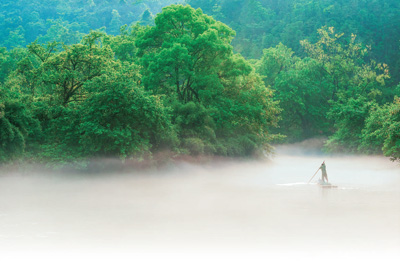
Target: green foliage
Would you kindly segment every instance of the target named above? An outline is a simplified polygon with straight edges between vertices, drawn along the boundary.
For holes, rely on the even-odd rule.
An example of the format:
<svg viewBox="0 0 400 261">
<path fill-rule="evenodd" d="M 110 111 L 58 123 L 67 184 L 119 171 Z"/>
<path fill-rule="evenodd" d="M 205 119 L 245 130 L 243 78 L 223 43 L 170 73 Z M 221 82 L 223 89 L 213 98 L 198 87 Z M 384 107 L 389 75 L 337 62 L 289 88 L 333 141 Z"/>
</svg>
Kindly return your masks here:
<svg viewBox="0 0 400 261">
<path fill-rule="evenodd" d="M 321 68 L 321 64 L 314 60 L 306 58 L 302 60 L 297 60 L 291 69 L 282 72 L 275 81 L 274 89 L 276 90 L 275 99 L 280 102 L 280 106 L 283 110 L 282 117 L 280 132 L 290 137 L 289 140 L 294 141 L 317 136 L 323 136 L 331 133 L 330 129 L 332 125 L 326 116 L 330 108 L 329 101 L 330 97 L 329 83 L 327 83 L 326 78 Z"/>
<path fill-rule="evenodd" d="M 152 149 L 159 149 L 171 145 L 175 142 L 173 131 L 168 110 L 164 107 L 159 97 L 147 93 L 140 88 L 134 86 L 131 81 L 124 80 L 124 75 L 118 75 L 102 76 L 88 84 L 97 90 L 89 96 L 85 101 L 80 109 L 82 117 L 79 130 L 83 133 L 80 137 L 80 143 L 83 147 L 84 154 L 91 156 L 118 156 L 122 158 L 138 155 L 148 152 Z"/>
<path fill-rule="evenodd" d="M 211 117 L 212 111 L 206 108 L 201 104 L 193 101 L 185 104 L 178 102 L 172 103 L 173 111 L 173 122 L 181 140 L 181 147 L 189 153 L 195 155 L 207 153 L 208 154 L 212 154 L 216 151 L 214 147 L 217 142 L 217 138 L 215 132 L 215 123 L 213 118 Z"/>
<path fill-rule="evenodd" d="M 365 127 L 363 131 L 362 143 L 360 147 L 365 150 L 376 153 L 382 151 L 386 156 L 391 157 L 392 160 L 400 160 L 400 100 L 397 96 L 393 102 L 394 103 L 387 104 L 383 106 L 378 106 L 374 107 L 366 121 Z"/>
<path fill-rule="evenodd" d="M 240 77 L 234 77 L 235 81 L 230 83 L 232 88 L 226 88 L 224 94 L 217 99 L 213 106 L 218 112 L 214 115 L 217 125 L 217 134 L 228 144 L 235 144 L 236 148 L 228 146 L 227 154 L 230 156 L 237 155 L 251 155 L 262 150 L 269 150 L 269 143 L 276 138 L 270 131 L 272 128 L 277 126 L 278 117 L 280 110 L 277 105 L 272 99 L 272 91 L 266 88 L 258 74 L 252 72 L 248 75 L 243 75 Z M 234 72 L 239 72 L 243 70 L 234 70 Z M 239 143 L 232 143 L 235 139 Z M 249 148 L 249 144 L 255 145 Z"/>
<path fill-rule="evenodd" d="M 204 107 L 202 104 L 194 102 L 189 102 L 185 104 L 177 102 L 173 105 L 174 107 L 173 115 L 175 116 L 173 120 L 176 125 L 181 137 L 185 138 L 189 138 L 194 136 L 198 136 L 206 140 L 210 141 L 215 142 L 216 137 L 214 132 L 215 126 L 214 120 L 210 115 L 212 112 Z"/>
<path fill-rule="evenodd" d="M 183 140 L 183 147 L 187 149 L 190 154 L 195 155 L 200 155 L 204 154 L 205 151 L 204 147 L 205 147 L 203 140 L 199 138 L 186 138 L 184 139 Z"/>
<path fill-rule="evenodd" d="M 200 92 L 208 87 L 211 81 L 218 81 L 217 74 L 219 70 L 223 69 L 222 64 L 228 59 L 232 52 L 232 48 L 229 44 L 234 33 L 231 29 L 210 17 L 205 15 L 199 10 L 195 10 L 189 6 L 173 5 L 165 8 L 155 19 L 155 26 L 144 32 L 139 36 L 136 42 L 139 57 L 143 66 L 143 83 L 146 88 L 160 94 L 176 95 L 179 100 L 183 102 L 187 102 L 195 100 L 200 101 Z"/>
<path fill-rule="evenodd" d="M 174 149 L 177 145 L 177 138 L 170 120 L 170 110 L 164 106 L 159 96 L 148 93 L 136 85 L 140 82 L 139 68 L 129 58 L 124 61 L 116 60 L 110 47 L 120 39 L 97 32 L 92 32 L 85 36 L 80 44 L 62 45 L 55 42 L 44 45 L 33 43 L 28 47 L 29 51 L 19 63 L 16 70 L 11 74 L 2 90 L 12 94 L 17 104 L 27 103 L 30 111 L 20 109 L 21 113 L 17 114 L 15 107 L 10 105 L 11 96 L 4 97 L 5 102 L 1 103 L 6 112 L 2 118 L 2 128 L 6 129 L 2 138 L 4 147 L 10 150 L 13 149 L 15 155 L 22 155 L 29 136 L 23 125 L 15 119 L 21 118 L 26 123 L 30 122 L 25 118 L 32 114 L 36 122 L 40 122 L 44 133 L 35 133 L 25 157 L 45 162 L 52 162 L 58 165 L 73 163 L 96 156 L 106 156 L 123 158 L 148 154 L 153 150 Z M 133 34 L 131 34 L 123 40 L 130 41 Z M 3 161 L 12 159 L 1 156 Z"/>
<path fill-rule="evenodd" d="M 40 133 L 39 122 L 34 119 L 23 103 L 17 100 L 9 99 L 7 93 L 4 89 L 0 89 L 0 163 L 6 161 L 16 159 L 22 156 L 25 150 L 28 141 Z"/>
<path fill-rule="evenodd" d="M 113 11 L 112 9 L 112 20 L 111 20 L 108 32 L 113 35 L 119 34 L 121 26 L 123 25 L 121 19 L 121 17 L 118 11 L 119 10 L 114 9 Z"/>
<path fill-rule="evenodd" d="M 327 150 L 377 153 L 381 152 L 397 161 L 400 156 L 399 103 L 399 89 L 393 88 L 399 79 L 398 68 L 399 34 L 397 28 L 399 4 L 393 0 L 385 0 L 385 5 L 379 4 L 384 0 L 346 2 L 342 0 L 311 1 L 299 0 L 214 0 L 186 1 L 196 6 L 201 6 L 206 14 L 187 5 L 170 5 L 154 18 L 164 4 L 176 1 L 148 1 L 122 0 L 96 1 L 89 0 L 43 1 L 31 0 L 26 3 L 19 1 L 0 5 L 0 46 L 0 83 L 0 163 L 22 158 L 34 161 L 52 162 L 58 165 L 82 162 L 95 156 L 124 158 L 150 156 L 154 152 L 165 150 L 196 155 L 249 156 L 271 150 L 271 142 L 286 135 L 289 142 L 320 136 L 329 136 Z M 246 61 L 241 54 L 254 58 L 262 56 L 260 60 Z M 227 23 L 237 30 L 237 38 L 231 28 L 215 18 Z M 381 61 L 387 60 L 389 64 L 375 62 L 371 57 Z M 371 10 L 380 10 L 379 15 L 371 15 Z M 337 34 L 332 26 L 347 34 Z M 389 67 L 394 73 L 394 78 L 389 78 Z"/>
<path fill-rule="evenodd" d="M 333 27 L 324 27 L 318 30 L 320 38 L 314 45 L 305 40 L 301 42 L 309 56 L 321 63 L 323 69 L 326 73 L 331 85 L 331 98 L 336 101 L 337 94 L 341 93 L 349 97 L 356 95 L 366 95 L 378 88 L 385 85 L 385 79 L 390 78 L 388 69 L 386 64 L 379 64 L 372 60 L 365 60 L 365 57 L 368 52 L 368 48 L 363 48 L 361 44 L 356 43 L 356 35 L 352 34 L 349 42 L 342 39 L 343 34 L 336 34 Z"/>
<path fill-rule="evenodd" d="M 288 71 L 299 58 L 294 57 L 294 52 L 289 48 L 281 43 L 276 46 L 276 47 L 263 50 L 263 55 L 256 65 L 257 72 L 264 76 L 264 80 L 267 86 L 270 85 L 274 85 L 276 79 L 282 71 Z"/>
<path fill-rule="evenodd" d="M 147 28 L 139 25 L 140 24 L 136 24 L 129 27 L 125 25 L 121 27 L 120 31 L 120 35 L 114 36 L 106 35 L 104 39 L 104 44 L 109 45 L 114 53 L 115 57 L 119 60 L 124 62 L 128 62 L 132 63 L 133 62 L 137 63 L 137 59 L 136 54 L 137 50 L 135 44 L 138 33 L 142 32 Z"/>
<path fill-rule="evenodd" d="M 42 27 L 48 27 L 45 34 L 37 36 L 37 40 L 39 43 L 58 42 L 68 45 L 72 44 L 76 44 L 80 42 L 85 33 L 82 32 L 88 32 L 89 30 L 88 25 L 85 23 L 78 24 L 77 22 L 71 23 L 67 22 L 60 19 L 54 20 L 46 20 L 46 26 Z"/>
<path fill-rule="evenodd" d="M 79 145 L 80 129 L 79 131 L 80 115 L 75 104 L 71 104 L 67 107 L 60 105 L 48 105 L 37 109 L 36 113 L 41 114 L 45 117 L 42 122 L 44 133 L 44 140 L 41 141 L 39 148 L 37 152 L 36 158 L 43 162 L 49 162 L 64 165 L 78 160 L 82 158 L 82 153 Z"/>
<path fill-rule="evenodd" d="M 329 88 L 329 84 L 327 84 L 322 66 L 318 61 L 309 58 L 301 59 L 295 56 L 292 50 L 280 43 L 277 47 L 264 50 L 264 54 L 260 61 L 256 64 L 257 71 L 264 76 L 264 82 L 272 88 L 275 92 L 274 98 L 279 104 L 282 109 L 280 128 L 273 130 L 287 136 L 289 141 L 296 141 L 316 136 L 329 134 L 330 122 L 326 120 L 326 114 L 329 110 L 329 106 L 328 102 L 330 98 Z"/>
<path fill-rule="evenodd" d="M 385 137 L 383 149 L 385 156 L 391 157 L 392 160 L 399 160 L 400 158 L 400 102 L 398 97 L 395 101 L 389 110 L 390 116 L 391 114 L 390 123 L 387 127 L 387 136 Z"/>
<path fill-rule="evenodd" d="M 324 80 L 329 87 L 328 93 L 331 97 L 331 104 L 328 114 L 328 118 L 334 122 L 335 132 L 330 138 L 327 144 L 328 149 L 333 150 L 345 150 L 354 152 L 357 151 L 361 143 L 362 133 L 366 119 L 369 115 L 369 110 L 374 103 L 382 104 L 386 101 L 380 97 L 382 93 L 387 93 L 388 91 L 385 87 L 385 80 L 389 78 L 389 72 L 386 64 L 377 64 L 376 62 L 365 60 L 364 58 L 368 50 L 355 42 L 356 36 L 353 34 L 348 42 L 342 40 L 342 34 L 336 34 L 333 28 L 324 28 L 319 29 L 320 39 L 315 44 L 311 44 L 307 41 L 303 41 L 302 44 L 312 58 L 319 62 L 324 73 Z"/>
<path fill-rule="evenodd" d="M 145 0 L 141 1 L 131 0 L 110 0 L 104 1 L 82 0 L 16 0 L 12 1 L 2 1 L 0 4 L 0 39 L 0 46 L 4 46 L 8 48 L 22 47 L 38 39 L 40 43 L 56 41 L 66 44 L 78 44 L 83 34 L 88 34 L 90 29 L 95 30 L 102 28 L 107 28 L 109 34 L 119 34 L 119 28 L 125 24 L 129 25 L 141 20 L 146 23 L 151 23 L 151 19 L 146 10 L 154 14 L 159 13 L 163 7 L 173 3 L 178 3 L 183 1 L 169 0 Z"/>
<path fill-rule="evenodd" d="M 384 103 L 392 91 L 384 86 L 386 81 L 389 77 L 387 64 L 378 64 L 365 58 L 369 48 L 363 48 L 361 44 L 356 43 L 356 36 L 352 35 L 349 41 L 344 39 L 343 34 L 336 34 L 333 28 L 324 27 L 318 30 L 320 38 L 314 43 L 305 40 L 301 43 L 304 47 L 309 57 L 303 58 L 296 57 L 291 49 L 281 44 L 273 48 L 266 49 L 262 58 L 255 64 L 257 69 L 264 77 L 264 82 L 269 85 L 275 92 L 274 100 L 279 101 L 282 112 L 281 128 L 273 131 L 288 135 L 288 141 L 296 141 L 317 136 L 327 136 L 333 134 L 328 144 L 329 149 L 344 148 L 347 144 L 348 150 L 356 151 L 360 142 L 362 128 L 372 102 Z"/>
<path fill-rule="evenodd" d="M 24 47 L 26 44 L 25 35 L 25 31 L 23 27 L 21 25 L 14 30 L 9 32 L 9 34 L 5 40 L 4 41 L 3 45 L 11 48 Z"/>
<path fill-rule="evenodd" d="M 197 154 L 202 152 L 223 154 L 231 156 L 238 156 L 251 155 L 254 151 L 263 149 L 273 137 L 269 133 L 269 128 L 276 124 L 278 111 L 275 103 L 270 99 L 272 94 L 265 86 L 258 75 L 254 73 L 251 65 L 239 55 L 234 55 L 230 43 L 234 34 L 230 28 L 208 16 L 203 14 L 201 10 L 195 10 L 189 6 L 173 5 L 162 10 L 164 11 L 155 17 L 155 26 L 139 34 L 136 43 L 140 62 L 143 66 L 142 73 L 145 88 L 157 94 L 165 95 L 166 104 L 170 104 L 174 109 L 174 122 L 177 126 L 178 134 L 183 140 L 183 147 L 192 153 Z M 232 139 L 246 137 L 255 145 L 248 147 L 248 143 L 238 142 L 233 145 Z"/>
<path fill-rule="evenodd" d="M 151 0 L 110 0 L 104 1 L 82 0 L 17 0 L 0 2 L 0 45 L 9 48 L 16 46 L 24 47 L 38 38 L 42 39 L 40 43 L 55 41 L 71 44 L 78 43 L 81 35 L 100 28 L 107 28 L 109 33 L 118 34 L 120 25 L 130 25 L 139 21 L 144 25 L 153 24 L 150 14 L 158 14 L 162 8 L 170 4 L 187 3 L 196 8 L 200 8 L 207 14 L 231 27 L 238 33 L 233 42 L 236 51 L 248 58 L 257 58 L 261 57 L 263 49 L 274 47 L 281 42 L 293 50 L 300 57 L 306 56 L 299 41 L 307 39 L 313 43 L 318 37 L 317 30 L 323 26 L 332 26 L 348 35 L 352 33 L 359 35 L 360 41 L 373 47 L 370 53 L 372 59 L 379 61 L 385 61 L 391 69 L 391 73 L 395 80 L 392 84 L 397 84 L 400 78 L 399 61 L 400 34 L 397 25 L 400 21 L 399 11 L 400 7 L 399 1 L 395 0 L 354 1 L 340 0 L 309 1 L 301 0 Z M 116 19 L 115 10 L 120 17 Z"/>
<path fill-rule="evenodd" d="M 7 51 L 7 49 L 3 47 L 0 47 L 0 84 L 4 84 L 5 83 L 7 78 L 17 67 L 18 62 L 24 57 L 25 50 L 23 49 L 17 48 L 10 51 Z"/>
<path fill-rule="evenodd" d="M 237 36 L 233 42 L 236 51 L 248 58 L 258 58 L 262 56 L 262 50 L 268 48 L 276 46 L 281 42 L 290 48 L 300 57 L 307 56 L 299 41 L 306 39 L 311 42 L 315 42 L 318 38 L 317 30 L 323 26 L 334 27 L 339 31 L 349 35 L 353 33 L 358 35 L 361 42 L 372 47 L 370 54 L 370 58 L 381 62 L 385 61 L 391 69 L 391 73 L 395 80 L 394 85 L 400 80 L 399 60 L 400 32 L 397 25 L 400 21 L 400 3 L 396 0 L 353 1 L 343 0 L 257 0 L 187 0 L 186 2 L 196 8 L 201 8 L 206 14 L 211 15 L 231 27 L 237 32 Z"/>
<path fill-rule="evenodd" d="M 365 96 L 358 96 L 347 99 L 342 96 L 339 99 L 334 105 L 327 117 L 333 118 L 335 121 L 334 127 L 336 128 L 336 132 L 331 136 L 327 143 L 327 149 L 334 151 L 357 152 L 360 145 L 361 145 L 362 131 L 364 128 L 366 119 L 369 117 L 370 109 L 376 104 L 372 101 L 369 101 Z"/>
<path fill-rule="evenodd" d="M 67 105 L 69 102 L 82 100 L 88 92 L 83 88 L 84 83 L 102 75 L 114 66 L 113 58 L 114 54 L 109 46 L 102 46 L 102 38 L 104 34 L 97 32 L 92 32 L 84 37 L 81 43 L 69 46 L 65 45 L 61 46 L 64 50 L 60 52 L 60 44 L 53 42 L 46 45 L 40 45 L 35 42 L 29 45 L 28 49 L 31 55 L 22 60 L 18 65 L 18 69 L 16 73 L 15 81 L 8 83 L 19 89 L 20 92 L 29 93 L 33 95 L 52 95 L 58 104 Z"/>
<path fill-rule="evenodd" d="M 153 25 L 154 17 L 152 13 L 147 9 L 143 12 L 143 13 L 140 20 L 140 24 L 145 26 L 148 25 Z"/>
<path fill-rule="evenodd" d="M 25 147 L 25 143 L 24 138 L 20 130 L 15 126 L 10 123 L 10 121 L 6 115 L 6 104 L 0 102 L 0 162 L 4 162 L 4 161 L 13 159 L 17 156 L 20 156 L 23 152 Z"/>
</svg>

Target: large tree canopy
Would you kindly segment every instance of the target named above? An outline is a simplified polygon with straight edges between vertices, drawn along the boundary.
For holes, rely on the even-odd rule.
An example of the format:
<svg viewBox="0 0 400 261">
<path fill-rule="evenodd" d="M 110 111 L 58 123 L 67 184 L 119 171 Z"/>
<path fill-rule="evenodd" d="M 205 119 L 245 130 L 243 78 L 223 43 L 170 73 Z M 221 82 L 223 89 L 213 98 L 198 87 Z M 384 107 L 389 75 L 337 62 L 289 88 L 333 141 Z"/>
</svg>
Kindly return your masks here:
<svg viewBox="0 0 400 261">
<path fill-rule="evenodd" d="M 225 25 L 204 14 L 200 9 L 195 10 L 189 6 L 173 5 L 163 9 L 163 12 L 155 17 L 155 26 L 139 34 L 136 44 L 142 66 L 143 84 L 147 90 L 151 90 L 155 93 L 164 95 L 174 108 L 176 115 L 176 122 L 181 130 L 181 136 L 184 140 L 183 144 L 200 137 L 208 143 L 209 151 L 217 151 L 222 154 L 237 155 L 245 155 L 264 147 L 272 137 L 269 133 L 269 129 L 276 124 L 277 120 L 278 109 L 271 99 L 272 93 L 266 88 L 250 64 L 239 55 L 234 54 L 230 43 L 234 35 L 234 31 Z M 205 114 L 200 117 L 209 120 L 193 122 L 189 124 L 188 120 L 181 121 L 190 109 L 192 114 Z M 193 131 L 198 128 L 209 130 Z M 216 139 L 223 143 L 219 145 Z M 178 103 L 171 102 L 178 99 Z"/>
<path fill-rule="evenodd" d="M 138 54 L 142 58 L 143 72 L 143 82 L 146 88 L 151 89 L 158 93 L 169 94 L 175 93 L 180 101 L 187 102 L 195 100 L 200 101 L 201 90 L 202 91 L 208 88 L 217 88 L 221 83 L 220 77 L 223 77 L 225 70 L 224 64 L 232 57 L 232 48 L 230 44 L 234 33 L 230 28 L 220 22 L 215 21 L 213 18 L 203 14 L 200 9 L 195 10 L 189 6 L 176 5 L 164 8 L 163 12 L 156 17 L 154 26 L 140 36 L 137 42 Z"/>
</svg>

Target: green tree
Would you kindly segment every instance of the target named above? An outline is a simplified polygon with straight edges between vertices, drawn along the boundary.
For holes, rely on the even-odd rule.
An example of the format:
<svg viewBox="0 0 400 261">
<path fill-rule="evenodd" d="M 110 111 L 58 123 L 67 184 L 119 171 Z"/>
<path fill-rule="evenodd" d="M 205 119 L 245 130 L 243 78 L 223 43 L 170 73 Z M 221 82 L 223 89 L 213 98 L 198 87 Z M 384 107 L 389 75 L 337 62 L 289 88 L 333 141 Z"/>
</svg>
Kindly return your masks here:
<svg viewBox="0 0 400 261">
<path fill-rule="evenodd" d="M 19 27 L 12 31 L 11 30 L 7 38 L 4 42 L 4 45 L 9 48 L 24 47 L 26 46 L 25 33 L 24 27 L 20 26 Z"/>
<path fill-rule="evenodd" d="M 361 131 L 364 127 L 365 120 L 368 115 L 371 104 L 375 102 L 380 103 L 385 102 L 384 96 L 380 95 L 389 91 L 385 87 L 385 80 L 389 78 L 389 71 L 386 64 L 379 64 L 371 60 L 364 60 L 369 48 L 363 48 L 361 44 L 355 43 L 356 36 L 352 35 L 348 43 L 342 39 L 343 34 L 336 34 L 333 28 L 328 28 L 324 27 L 319 29 L 320 39 L 313 45 L 306 40 L 301 42 L 309 55 L 311 57 L 321 64 L 321 69 L 324 74 L 324 84 L 331 104 L 328 114 L 329 118 L 335 123 L 335 133 L 330 139 L 327 146 L 333 148 L 347 149 L 351 151 L 356 151 L 361 141 Z"/>
<path fill-rule="evenodd" d="M 169 114 L 168 110 L 164 107 L 159 97 L 147 93 L 143 90 L 137 87 L 133 87 L 131 82 L 110 78 L 103 76 L 95 80 L 92 84 L 101 84 L 101 89 L 91 95 L 83 104 L 81 113 L 83 115 L 80 127 L 82 134 L 80 138 L 80 143 L 83 147 L 84 153 L 91 156 L 118 156 L 122 158 L 136 156 L 140 156 L 153 150 L 164 148 L 171 148 L 171 144 L 175 141 Z"/>
<path fill-rule="evenodd" d="M 81 119 L 79 108 L 80 108 L 79 104 L 72 102 L 67 106 L 63 106 L 59 104 L 53 104 L 46 96 L 32 104 L 33 110 L 36 116 L 40 119 L 43 130 L 43 137 L 36 149 L 35 147 L 29 152 L 34 153 L 34 158 L 42 163 L 49 164 L 54 167 L 62 166 L 81 161 L 84 157 L 81 146 L 79 143 L 81 133 L 79 126 Z"/>
<path fill-rule="evenodd" d="M 400 100 L 397 96 L 393 103 L 390 107 L 389 112 L 391 116 L 389 123 L 387 126 L 383 126 L 385 130 L 387 128 L 387 134 L 384 141 L 383 151 L 386 156 L 391 157 L 392 160 L 400 160 Z"/>
<path fill-rule="evenodd" d="M 273 48 L 263 49 L 263 55 L 259 61 L 257 61 L 256 66 L 257 72 L 261 74 L 264 78 L 264 82 L 265 82 L 267 86 L 273 86 L 277 77 L 278 77 L 280 73 L 290 70 L 299 58 L 295 57 L 293 51 L 289 48 L 281 43 Z"/>
<path fill-rule="evenodd" d="M 140 20 L 140 24 L 145 26 L 148 25 L 152 25 L 154 22 L 154 17 L 152 13 L 147 9 L 143 12 L 143 13 Z"/>
<path fill-rule="evenodd" d="M 326 115 L 330 107 L 328 102 L 330 98 L 329 84 L 326 83 L 326 77 L 321 64 L 316 60 L 309 58 L 300 59 L 299 57 L 294 56 L 294 51 L 280 43 L 274 48 L 265 49 L 262 58 L 256 64 L 257 71 L 264 77 L 264 82 L 272 88 L 275 92 L 274 98 L 279 104 L 282 109 L 280 127 L 273 131 L 287 136 L 287 141 L 296 141 L 317 136 L 322 136 L 330 133 L 331 122 L 326 120 Z"/>
<path fill-rule="evenodd" d="M 4 47 L 0 47 L 0 84 L 4 84 L 6 81 L 8 76 L 17 68 L 17 64 L 19 63 L 21 59 L 26 56 L 26 50 L 22 48 L 16 48 L 9 51 Z"/>
<path fill-rule="evenodd" d="M 151 90 L 155 93 L 165 95 L 165 100 L 174 110 L 173 123 L 177 125 L 178 134 L 182 141 L 182 146 L 193 154 L 204 153 L 214 153 L 233 156 L 243 155 L 250 155 L 256 151 L 264 148 L 272 138 L 268 129 L 276 123 L 278 111 L 276 104 L 271 100 L 272 92 L 266 88 L 259 75 L 255 73 L 251 65 L 240 56 L 233 54 L 230 43 L 235 33 L 230 28 L 208 16 L 204 15 L 200 9 L 195 10 L 189 6 L 173 5 L 164 9 L 155 19 L 155 26 L 148 29 L 139 35 L 136 43 L 140 60 L 143 67 L 143 83 L 146 89 Z"/>
<path fill-rule="evenodd" d="M 7 91 L 0 84 L 0 163 L 11 160 L 17 159 L 23 155 L 28 141 L 36 135 L 39 135 L 40 131 L 39 122 L 33 118 L 30 112 L 22 102 L 15 99 L 10 98 Z"/>
<path fill-rule="evenodd" d="M 382 152 L 393 160 L 400 160 L 400 100 L 397 96 L 392 103 L 381 106 L 374 106 L 371 110 L 370 114 L 366 120 L 365 127 L 362 131 L 362 143 L 360 147 L 363 151 L 366 151 L 376 153 Z"/>
<path fill-rule="evenodd" d="M 75 22 L 74 23 L 70 23 L 66 21 L 62 21 L 60 18 L 56 20 L 47 20 L 46 25 L 47 29 L 46 33 L 37 37 L 37 41 L 40 43 L 48 44 L 47 43 L 56 41 L 62 43 L 66 45 L 76 44 L 80 42 L 85 32 L 89 31 L 88 25 L 85 23 L 81 23 L 79 24 Z"/>
<path fill-rule="evenodd" d="M 187 102 L 195 100 L 200 100 L 200 92 L 205 89 L 213 82 L 219 81 L 218 74 L 222 74 L 223 64 L 232 54 L 232 48 L 229 44 L 232 39 L 234 32 L 225 25 L 202 13 L 200 9 L 195 10 L 189 6 L 173 5 L 165 8 L 155 19 L 155 26 L 140 35 L 136 42 L 138 49 L 138 54 L 141 59 L 143 67 L 143 82 L 145 87 L 161 94 L 176 95 L 180 101 Z"/>
<path fill-rule="evenodd" d="M 120 29 L 122 25 L 121 18 L 120 14 L 119 14 L 118 10 L 114 9 L 113 11 L 112 9 L 112 20 L 111 20 L 108 32 L 109 33 L 113 35 L 116 35 L 120 33 Z"/>
<path fill-rule="evenodd" d="M 335 100 L 338 93 L 344 93 L 349 97 L 356 95 L 356 94 L 365 95 L 372 91 L 380 86 L 385 84 L 385 79 L 389 78 L 389 71 L 386 64 L 379 64 L 372 60 L 368 61 L 364 60 L 369 48 L 363 48 L 361 44 L 356 43 L 356 35 L 352 34 L 348 43 L 342 39 L 343 34 L 337 34 L 333 27 L 324 27 L 318 30 L 320 38 L 315 44 L 311 44 L 309 41 L 305 40 L 301 42 L 309 56 L 323 64 L 323 69 L 327 74 L 330 79 L 332 88 L 331 91 L 331 99 Z"/>
<path fill-rule="evenodd" d="M 46 60 L 52 56 L 57 52 L 59 47 L 59 43 L 55 42 L 48 43 L 47 45 L 40 45 L 35 42 L 30 44 L 26 50 L 21 51 L 19 60 L 16 64 L 16 69 L 11 73 L 9 78 L 5 85 L 11 92 L 15 94 L 26 95 L 30 95 L 34 97 L 39 93 L 40 95 L 43 91 L 42 76 L 43 72 L 41 67 Z"/>
<path fill-rule="evenodd" d="M 329 112 L 327 116 L 335 120 L 335 133 L 329 137 L 326 146 L 329 151 L 344 152 L 358 152 L 362 141 L 362 132 L 366 124 L 366 120 L 369 116 L 371 108 L 375 107 L 375 102 L 370 100 L 364 96 L 359 95 L 349 98 L 339 97 L 339 101 L 335 103 L 331 110 Z"/>
<path fill-rule="evenodd" d="M 83 87 L 86 82 L 102 75 L 108 68 L 112 68 L 114 55 L 110 47 L 106 45 L 102 46 L 102 38 L 104 34 L 97 32 L 93 32 L 83 38 L 82 43 L 69 46 L 63 45 L 63 51 L 57 53 L 53 53 L 51 48 L 46 48 L 34 42 L 28 47 L 31 53 L 35 55 L 41 62 L 38 74 L 39 80 L 43 87 L 42 92 L 55 96 L 59 99 L 59 104 L 66 105 L 72 101 L 79 101 L 87 94 Z"/>
<path fill-rule="evenodd" d="M 142 26 L 135 24 L 129 27 L 125 25 L 121 27 L 120 35 L 113 36 L 111 35 L 107 35 L 104 40 L 104 43 L 110 46 L 115 55 L 116 58 L 122 62 L 137 63 L 137 58 L 136 54 L 137 50 L 135 44 L 138 33 L 146 29 Z"/>
<path fill-rule="evenodd" d="M 279 102 L 282 109 L 282 119 L 279 131 L 288 136 L 288 141 L 296 141 L 317 136 L 323 136 L 331 133 L 331 123 L 326 116 L 330 108 L 329 99 L 330 101 L 329 90 L 325 75 L 321 70 L 321 65 L 313 59 L 307 58 L 301 60 L 297 60 L 290 69 L 279 74 L 275 81 L 274 88 L 276 91 L 275 99 Z"/>
</svg>

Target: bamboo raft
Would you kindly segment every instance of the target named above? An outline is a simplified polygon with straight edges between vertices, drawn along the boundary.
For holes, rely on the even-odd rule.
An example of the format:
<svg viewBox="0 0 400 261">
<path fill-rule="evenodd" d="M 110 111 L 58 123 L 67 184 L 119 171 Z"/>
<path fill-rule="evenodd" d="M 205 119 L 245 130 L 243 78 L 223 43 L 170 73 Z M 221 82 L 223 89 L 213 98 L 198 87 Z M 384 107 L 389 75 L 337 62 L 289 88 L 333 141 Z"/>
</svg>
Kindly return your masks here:
<svg viewBox="0 0 400 261">
<path fill-rule="evenodd" d="M 332 183 L 325 182 L 320 179 L 321 180 L 318 180 L 317 184 L 322 188 L 337 188 L 338 186 L 330 184 Z"/>
</svg>

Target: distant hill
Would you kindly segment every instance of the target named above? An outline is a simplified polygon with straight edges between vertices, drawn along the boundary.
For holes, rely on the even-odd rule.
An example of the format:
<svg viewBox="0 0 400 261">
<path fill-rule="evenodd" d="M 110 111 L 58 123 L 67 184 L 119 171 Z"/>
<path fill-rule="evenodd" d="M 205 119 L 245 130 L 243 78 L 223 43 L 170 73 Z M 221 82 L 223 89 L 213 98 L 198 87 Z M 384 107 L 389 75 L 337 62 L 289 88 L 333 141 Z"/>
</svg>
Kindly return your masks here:
<svg viewBox="0 0 400 261">
<path fill-rule="evenodd" d="M 0 46 L 4 46 L 8 48 L 18 47 L 22 47 L 32 42 L 38 38 L 41 42 L 45 42 L 55 40 L 62 41 L 69 44 L 78 42 L 83 33 L 87 33 L 92 29 L 98 29 L 104 27 L 106 32 L 110 34 L 118 34 L 120 25 L 130 24 L 141 20 L 144 13 L 152 15 L 159 13 L 163 7 L 175 3 L 183 2 L 179 0 L 2 0 L 0 4 Z"/>
<path fill-rule="evenodd" d="M 335 27 L 336 32 L 342 32 L 349 36 L 353 33 L 357 35 L 357 39 L 365 45 L 371 46 L 371 58 L 389 64 L 390 70 L 395 83 L 400 80 L 400 0 L 394 0 L 187 0 L 187 2 L 195 8 L 201 8 L 204 12 L 225 23 L 236 31 L 237 35 L 233 43 L 235 49 L 247 58 L 259 58 L 265 48 L 274 47 L 281 42 L 294 50 L 297 55 L 304 56 L 304 51 L 300 44 L 300 40 L 308 39 L 315 42 L 318 37 L 317 30 L 323 26 Z"/>
</svg>

